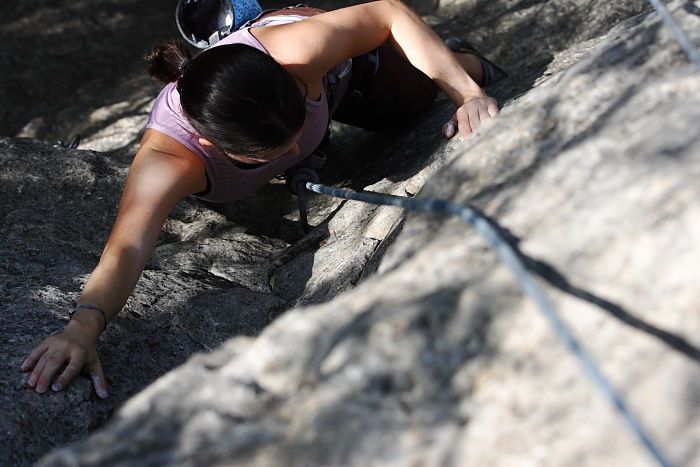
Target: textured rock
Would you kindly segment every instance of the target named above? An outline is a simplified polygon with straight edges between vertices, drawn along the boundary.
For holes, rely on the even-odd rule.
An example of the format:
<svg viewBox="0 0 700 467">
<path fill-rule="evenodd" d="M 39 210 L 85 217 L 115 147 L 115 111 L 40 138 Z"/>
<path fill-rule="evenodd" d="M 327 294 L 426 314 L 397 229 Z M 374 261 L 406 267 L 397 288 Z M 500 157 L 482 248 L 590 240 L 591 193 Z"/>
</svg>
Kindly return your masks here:
<svg viewBox="0 0 700 467">
<path fill-rule="evenodd" d="M 89 381 L 81 379 L 64 392 L 41 397 L 24 388 L 18 364 L 39 338 L 57 328 L 96 260 L 112 221 L 128 161 L 94 152 L 60 150 L 29 139 L 0 139 L 0 285 L 2 293 L 0 397 L 0 451 L 10 464 L 26 464 L 56 445 L 82 438 L 111 416 L 111 422 L 85 440 L 50 453 L 40 465 L 248 465 L 649 465 L 649 460 L 578 367 L 482 240 L 457 221 L 410 214 L 406 220 L 397 210 L 313 198 L 316 229 L 303 239 L 295 223 L 294 201 L 279 184 L 270 184 L 256 198 L 233 205 L 214 206 L 189 200 L 176 207 L 133 297 L 102 339 L 99 349 L 113 390 L 108 402 L 93 400 Z M 499 119 L 466 142 L 442 143 L 436 131 L 450 109 L 444 100 L 411 131 L 372 136 L 344 128 L 337 130 L 323 181 L 384 192 L 446 198 L 475 204 L 508 230 L 560 311 L 677 465 L 699 465 L 700 295 L 694 286 L 700 260 L 699 157 L 700 80 L 654 15 L 629 19 L 599 38 L 617 20 L 641 10 L 642 2 L 579 2 L 580 11 L 556 2 L 469 2 L 445 3 L 430 19 L 444 35 L 465 28 L 507 64 L 515 76 L 493 92 L 503 100 L 533 87 L 526 95 L 508 101 Z M 697 1 L 673 10 L 697 44 L 700 18 L 692 13 Z M 211 350 L 157 379 L 198 350 Z M 330 301 L 292 310 L 266 326 L 286 308 Z M 123 106 L 144 106 L 135 94 Z M 115 408 L 153 381 L 115 413 Z"/>
</svg>

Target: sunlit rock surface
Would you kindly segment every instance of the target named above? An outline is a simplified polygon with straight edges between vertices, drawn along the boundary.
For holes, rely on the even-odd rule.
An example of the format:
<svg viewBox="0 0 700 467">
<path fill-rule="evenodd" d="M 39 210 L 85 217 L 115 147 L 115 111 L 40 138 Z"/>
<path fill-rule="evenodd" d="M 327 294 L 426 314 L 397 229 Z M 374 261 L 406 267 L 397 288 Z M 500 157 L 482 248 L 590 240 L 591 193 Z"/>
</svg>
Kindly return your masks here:
<svg viewBox="0 0 700 467">
<path fill-rule="evenodd" d="M 483 240 L 458 221 L 313 197 L 311 223 L 318 226 L 305 238 L 298 227 L 295 199 L 278 183 L 272 183 L 252 199 L 226 206 L 186 200 L 175 209 L 132 299 L 101 339 L 99 350 L 110 383 L 111 399 L 96 401 L 88 379 L 79 378 L 66 392 L 41 396 L 24 388 L 19 363 L 38 341 L 59 328 L 98 256 L 112 223 L 133 147 L 149 106 L 138 91 L 113 107 L 76 107 L 71 115 L 92 115 L 97 131 L 81 146 L 101 151 L 64 150 L 32 139 L 0 138 L 0 290 L 3 294 L 0 354 L 0 452 L 10 465 L 26 465 L 60 444 L 82 440 L 47 454 L 39 465 L 597 465 L 654 465 L 613 412 Z M 564 318 L 676 465 L 700 465 L 700 314 L 700 293 L 695 285 L 700 261 L 700 133 L 700 77 L 654 14 L 640 14 L 645 2 L 577 2 L 455 1 L 421 11 L 443 36 L 464 34 L 510 70 L 512 77 L 491 91 L 505 105 L 499 119 L 468 140 L 445 143 L 437 132 L 451 109 L 444 97 L 430 114 L 405 131 L 377 135 L 337 127 L 322 176 L 325 183 L 409 196 L 436 197 L 474 204 L 492 218 L 515 245 Z M 695 42 L 700 43 L 698 4 L 673 3 L 673 13 Z"/>
</svg>

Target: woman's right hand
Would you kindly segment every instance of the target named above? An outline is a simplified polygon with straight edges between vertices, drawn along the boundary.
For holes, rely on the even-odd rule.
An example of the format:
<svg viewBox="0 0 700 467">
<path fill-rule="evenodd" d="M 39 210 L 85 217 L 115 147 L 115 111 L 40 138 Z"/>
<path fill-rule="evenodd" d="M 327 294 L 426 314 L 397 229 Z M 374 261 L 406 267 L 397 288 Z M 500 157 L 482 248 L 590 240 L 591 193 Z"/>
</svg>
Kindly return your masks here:
<svg viewBox="0 0 700 467">
<path fill-rule="evenodd" d="M 88 279 L 79 300 L 86 303 L 109 304 L 102 316 L 89 310 L 76 312 L 61 333 L 48 337 L 34 349 L 21 366 L 22 371 L 31 372 L 27 385 L 42 394 L 50 388 L 55 391 L 63 390 L 84 368 L 89 372 L 99 398 L 108 398 L 107 385 L 96 348 L 97 340 L 105 325 L 105 319 L 110 322 L 126 302 L 137 283 L 169 212 L 181 200 L 191 194 L 205 191 L 207 184 L 204 166 L 197 155 L 181 143 L 157 130 L 147 129 L 144 133 L 140 148 L 130 168 L 116 221 L 103 251 L 100 262 Z"/>
<path fill-rule="evenodd" d="M 43 394 L 50 386 L 53 391 L 59 391 L 65 388 L 84 368 L 89 372 L 97 394 L 100 398 L 104 399 L 108 397 L 107 384 L 97 352 L 96 345 L 100 330 L 95 328 L 90 321 L 73 319 L 66 326 L 62 332 L 48 337 L 34 349 L 22 364 L 21 369 L 25 372 L 32 371 L 26 385 Z M 64 370 L 59 375 L 59 370 L 65 366 Z"/>
<path fill-rule="evenodd" d="M 482 93 L 467 98 L 463 105 L 459 107 L 451 119 L 442 128 L 445 137 L 450 138 L 458 134 L 462 135 L 465 139 L 477 130 L 483 122 L 496 117 L 499 113 L 499 109 L 496 100 Z"/>
</svg>

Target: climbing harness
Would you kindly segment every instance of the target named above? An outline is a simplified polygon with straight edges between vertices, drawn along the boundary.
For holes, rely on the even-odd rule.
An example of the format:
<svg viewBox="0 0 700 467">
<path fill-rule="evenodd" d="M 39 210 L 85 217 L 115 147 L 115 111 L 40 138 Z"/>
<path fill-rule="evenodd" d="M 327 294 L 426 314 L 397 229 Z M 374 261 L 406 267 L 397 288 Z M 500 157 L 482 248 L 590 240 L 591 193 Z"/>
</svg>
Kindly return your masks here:
<svg viewBox="0 0 700 467">
<path fill-rule="evenodd" d="M 306 235 L 311 231 L 307 220 L 307 204 L 306 191 L 304 187 L 306 182 L 319 183 L 320 179 L 316 171 L 324 165 L 327 159 L 326 153 L 317 148 L 312 154 L 299 164 L 293 167 L 277 178 L 285 181 L 285 186 L 292 194 L 297 195 L 299 213 L 301 226 Z"/>
<path fill-rule="evenodd" d="M 317 183 L 318 177 L 311 168 L 304 168 L 293 174 L 288 182 L 299 196 L 300 210 L 306 206 L 305 190 L 337 198 L 358 201 L 378 205 L 393 206 L 410 211 L 420 211 L 446 215 L 454 215 L 473 227 L 490 245 L 514 275 L 521 290 L 533 300 L 555 332 L 569 350 L 576 356 L 586 373 L 625 421 L 629 429 L 660 466 L 667 467 L 671 465 L 631 411 L 621 396 L 608 381 L 593 360 L 583 348 L 573 334 L 559 317 L 545 294 L 535 282 L 524 263 L 513 248 L 502 236 L 490 221 L 476 209 L 466 204 L 459 204 L 439 199 L 418 199 L 371 192 L 356 192 L 327 186 Z M 307 215 L 300 212 L 300 218 L 308 233 Z"/>
<path fill-rule="evenodd" d="M 299 211 L 299 219 L 305 234 L 310 233 L 310 227 L 307 218 L 307 209 L 306 184 L 309 183 L 318 184 L 320 181 L 319 177 L 315 170 L 309 167 L 301 167 L 296 169 L 291 177 L 287 178 L 286 183 L 288 189 L 297 196 Z"/>
</svg>

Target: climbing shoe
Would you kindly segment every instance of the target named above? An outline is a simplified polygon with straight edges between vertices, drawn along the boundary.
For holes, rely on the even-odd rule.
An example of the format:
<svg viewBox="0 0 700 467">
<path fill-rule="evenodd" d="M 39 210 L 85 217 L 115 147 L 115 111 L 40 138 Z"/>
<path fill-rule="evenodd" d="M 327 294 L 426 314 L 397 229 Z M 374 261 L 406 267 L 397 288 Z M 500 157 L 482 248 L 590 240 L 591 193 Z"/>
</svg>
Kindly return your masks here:
<svg viewBox="0 0 700 467">
<path fill-rule="evenodd" d="M 467 53 L 475 55 L 480 61 L 483 71 L 483 79 L 481 84 L 481 87 L 485 88 L 493 85 L 508 77 L 508 74 L 502 69 L 484 57 L 479 51 L 463 38 L 459 37 L 450 37 L 445 41 L 445 45 L 454 52 L 459 53 Z"/>
</svg>

